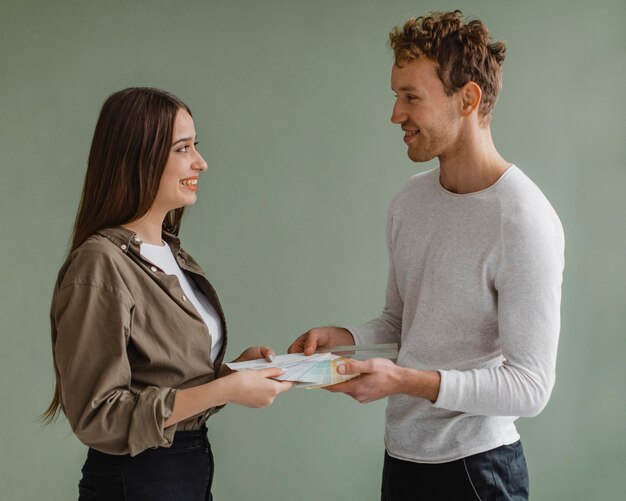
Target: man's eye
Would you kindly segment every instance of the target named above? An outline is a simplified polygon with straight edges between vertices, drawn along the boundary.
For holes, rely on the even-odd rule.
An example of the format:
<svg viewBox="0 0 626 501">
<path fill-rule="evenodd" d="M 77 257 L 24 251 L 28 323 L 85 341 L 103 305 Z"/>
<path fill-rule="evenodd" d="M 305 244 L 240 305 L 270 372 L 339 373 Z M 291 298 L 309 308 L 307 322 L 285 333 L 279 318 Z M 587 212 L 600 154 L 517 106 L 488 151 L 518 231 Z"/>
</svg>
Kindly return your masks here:
<svg viewBox="0 0 626 501">
<path fill-rule="evenodd" d="M 418 99 L 418 97 L 413 95 L 407 95 L 406 97 L 407 101 L 413 101 Z"/>
</svg>

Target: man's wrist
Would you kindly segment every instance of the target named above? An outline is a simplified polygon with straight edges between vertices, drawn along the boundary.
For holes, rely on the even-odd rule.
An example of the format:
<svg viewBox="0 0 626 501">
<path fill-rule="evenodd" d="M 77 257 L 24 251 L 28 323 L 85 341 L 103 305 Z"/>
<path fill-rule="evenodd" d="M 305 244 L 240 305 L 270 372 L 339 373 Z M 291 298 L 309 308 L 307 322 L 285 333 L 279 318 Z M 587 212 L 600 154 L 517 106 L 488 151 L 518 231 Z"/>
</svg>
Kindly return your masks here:
<svg viewBox="0 0 626 501">
<path fill-rule="evenodd" d="M 334 331 L 333 334 L 332 344 L 335 346 L 342 345 L 355 345 L 356 342 L 352 333 L 347 328 L 338 326 L 333 326 Z"/>
<path fill-rule="evenodd" d="M 397 367 L 398 388 L 400 393 L 425 399 L 433 403 L 437 400 L 440 388 L 441 378 L 439 372 L 435 371 L 426 371 L 403 367 Z"/>
</svg>

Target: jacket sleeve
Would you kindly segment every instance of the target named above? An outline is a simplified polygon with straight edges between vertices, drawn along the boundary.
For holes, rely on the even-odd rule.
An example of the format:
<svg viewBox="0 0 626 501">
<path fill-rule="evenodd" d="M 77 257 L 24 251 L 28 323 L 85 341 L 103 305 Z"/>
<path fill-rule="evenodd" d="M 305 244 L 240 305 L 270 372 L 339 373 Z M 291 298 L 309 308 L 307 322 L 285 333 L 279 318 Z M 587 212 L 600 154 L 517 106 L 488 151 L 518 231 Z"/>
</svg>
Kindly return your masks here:
<svg viewBox="0 0 626 501">
<path fill-rule="evenodd" d="M 126 347 L 130 339 L 132 327 L 133 304 L 130 295 L 94 279 L 80 279 L 61 286 L 53 302 L 52 317 L 56 330 L 54 345 L 55 364 L 60 384 L 62 407 L 75 434 L 86 445 L 109 454 L 129 454 L 133 456 L 148 448 L 171 445 L 176 426 L 164 428 L 164 422 L 171 414 L 175 398 L 176 389 L 148 386 L 140 390 L 131 390 L 131 372 Z"/>
</svg>

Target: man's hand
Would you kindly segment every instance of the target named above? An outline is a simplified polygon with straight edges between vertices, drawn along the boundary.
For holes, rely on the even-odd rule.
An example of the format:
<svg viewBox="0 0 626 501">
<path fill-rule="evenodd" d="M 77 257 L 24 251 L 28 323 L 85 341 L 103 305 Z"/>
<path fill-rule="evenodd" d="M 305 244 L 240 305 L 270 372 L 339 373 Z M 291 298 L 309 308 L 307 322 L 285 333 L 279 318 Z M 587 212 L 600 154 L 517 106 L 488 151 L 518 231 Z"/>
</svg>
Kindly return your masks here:
<svg viewBox="0 0 626 501">
<path fill-rule="evenodd" d="M 351 345 L 355 344 L 352 334 L 346 329 L 338 327 L 331 326 L 325 327 L 314 328 L 299 336 L 289 348 L 287 353 L 303 353 L 306 355 L 311 355 L 319 348 L 326 348 L 336 346 Z"/>
<path fill-rule="evenodd" d="M 374 358 L 364 361 L 352 361 L 338 367 L 338 372 L 343 375 L 356 374 L 360 374 L 358 377 L 345 382 L 325 387 L 327 391 L 345 393 L 361 403 L 368 403 L 400 392 L 400 374 L 399 367 L 389 360 L 380 358 Z"/>
<path fill-rule="evenodd" d="M 440 376 L 438 372 L 420 370 L 400 367 L 387 359 L 374 358 L 364 361 L 352 361 L 338 367 L 339 374 L 360 374 L 359 376 L 346 382 L 325 387 L 327 391 L 345 393 L 361 403 L 368 403 L 395 394 L 403 393 L 409 395 L 427 399 L 433 402 L 437 400 L 440 384 Z"/>
</svg>

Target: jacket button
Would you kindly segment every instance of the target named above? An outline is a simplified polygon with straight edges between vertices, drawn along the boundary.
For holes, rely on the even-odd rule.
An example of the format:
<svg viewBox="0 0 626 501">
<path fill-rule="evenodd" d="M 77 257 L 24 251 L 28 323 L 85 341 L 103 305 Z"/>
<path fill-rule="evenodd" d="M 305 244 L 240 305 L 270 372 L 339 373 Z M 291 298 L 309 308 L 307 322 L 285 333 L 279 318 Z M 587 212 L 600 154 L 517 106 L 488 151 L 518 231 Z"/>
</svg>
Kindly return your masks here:
<svg viewBox="0 0 626 501">
<path fill-rule="evenodd" d="M 182 297 L 182 300 L 186 302 L 187 300 L 186 296 L 184 294 Z"/>
<path fill-rule="evenodd" d="M 154 266 L 152 266 L 151 269 L 152 272 L 157 272 L 157 268 Z"/>
<path fill-rule="evenodd" d="M 123 244 L 122 243 L 121 248 L 122 250 L 126 250 L 127 249 L 127 245 Z"/>
</svg>

